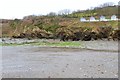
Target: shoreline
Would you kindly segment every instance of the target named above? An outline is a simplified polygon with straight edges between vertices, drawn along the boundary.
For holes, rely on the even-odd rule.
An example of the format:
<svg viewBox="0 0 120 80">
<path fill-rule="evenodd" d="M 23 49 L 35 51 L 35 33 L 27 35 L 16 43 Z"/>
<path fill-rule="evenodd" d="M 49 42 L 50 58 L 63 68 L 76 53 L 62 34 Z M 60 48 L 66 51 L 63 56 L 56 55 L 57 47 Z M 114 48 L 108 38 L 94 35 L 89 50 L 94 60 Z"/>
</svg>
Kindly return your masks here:
<svg viewBox="0 0 120 80">
<path fill-rule="evenodd" d="M 64 48 L 68 49 L 66 48 L 73 49 L 71 48 L 75 49 L 73 48 L 78 49 L 83 49 L 88 50 L 101 51 L 116 52 L 118 52 L 118 41 L 111 41 L 113 40 L 109 41 L 106 40 L 102 41 L 104 40 L 89 41 L 67 41 L 63 42 L 63 41 L 48 39 L 50 40 L 46 39 L 35 39 L 31 40 L 23 39 L 14 39 L 10 40 L 9 38 L 6 38 L 5 41 L 2 41 L 1 39 L 1 46 L 32 46 L 30 47 L 34 46 L 46 48 L 48 47 L 49 48 Z"/>
<path fill-rule="evenodd" d="M 38 78 L 42 78 L 40 77 L 47 78 L 49 77 L 54 78 L 58 78 L 56 77 L 63 78 L 68 77 L 87 78 L 97 78 L 99 77 L 104 78 L 102 77 L 111 78 L 118 78 L 118 42 L 112 41 L 82 41 L 77 42 L 74 42 L 74 44 L 79 43 L 82 48 L 75 47 L 58 47 L 54 46 L 54 47 L 43 46 L 33 44 L 20 45 L 6 46 L 1 46 L 2 58 L 2 65 L 3 69 L 2 70 L 2 74 L 3 78 L 11 78 L 9 77 L 18 78 L 33 78 L 31 77 Z M 62 45 L 65 46 L 66 44 L 67 43 L 67 45 L 71 45 L 69 42 L 63 42 Z M 50 39 L 49 42 L 46 44 L 50 44 L 51 46 Z M 46 41 L 43 41 L 43 43 L 46 43 Z M 85 49 L 88 48 L 90 49 Z"/>
</svg>

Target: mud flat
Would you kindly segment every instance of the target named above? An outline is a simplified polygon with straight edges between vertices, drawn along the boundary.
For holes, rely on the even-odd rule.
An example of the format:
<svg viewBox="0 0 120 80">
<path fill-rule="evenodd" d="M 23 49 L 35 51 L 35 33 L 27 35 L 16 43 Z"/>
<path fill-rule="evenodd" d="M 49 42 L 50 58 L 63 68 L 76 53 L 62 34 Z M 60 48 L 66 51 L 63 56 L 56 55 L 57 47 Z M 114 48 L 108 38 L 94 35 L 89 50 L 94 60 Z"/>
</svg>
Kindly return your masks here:
<svg viewBox="0 0 120 80">
<path fill-rule="evenodd" d="M 2 49 L 2 60 L 3 70 L 2 77 L 5 78 L 93 78 L 91 77 L 96 78 L 118 78 L 118 56 L 117 45 L 112 45 L 115 44 L 117 44 L 117 42 L 113 43 L 111 43 L 111 44 L 113 47 L 108 46 L 107 48 L 106 47 L 102 49 L 115 49 L 114 51 L 105 50 L 107 51 L 101 50 L 96 50 L 72 48 L 61 48 L 49 47 L 31 46 L 32 45 L 26 46 L 3 46 Z M 97 41 L 96 44 L 95 42 L 96 47 L 92 45 L 93 43 L 86 45 L 91 42 L 82 42 L 89 48 L 94 48 L 100 49 L 101 47 L 99 45 L 99 48 L 97 47 L 98 43 Z M 109 42 L 103 44 L 104 43 L 99 42 L 103 47 L 104 45 L 105 44 L 110 45 L 110 44 Z"/>
</svg>

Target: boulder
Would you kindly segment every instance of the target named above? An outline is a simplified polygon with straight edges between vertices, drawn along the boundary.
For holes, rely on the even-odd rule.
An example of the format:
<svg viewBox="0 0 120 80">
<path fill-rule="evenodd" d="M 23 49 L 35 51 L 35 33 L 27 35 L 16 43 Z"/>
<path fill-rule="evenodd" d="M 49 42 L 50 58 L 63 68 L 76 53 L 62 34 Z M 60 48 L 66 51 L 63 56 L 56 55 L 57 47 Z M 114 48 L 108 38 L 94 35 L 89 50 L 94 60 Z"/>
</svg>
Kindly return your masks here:
<svg viewBox="0 0 120 80">
<path fill-rule="evenodd" d="M 115 40 L 120 40 L 120 30 L 114 30 L 111 35 L 112 39 Z"/>
</svg>

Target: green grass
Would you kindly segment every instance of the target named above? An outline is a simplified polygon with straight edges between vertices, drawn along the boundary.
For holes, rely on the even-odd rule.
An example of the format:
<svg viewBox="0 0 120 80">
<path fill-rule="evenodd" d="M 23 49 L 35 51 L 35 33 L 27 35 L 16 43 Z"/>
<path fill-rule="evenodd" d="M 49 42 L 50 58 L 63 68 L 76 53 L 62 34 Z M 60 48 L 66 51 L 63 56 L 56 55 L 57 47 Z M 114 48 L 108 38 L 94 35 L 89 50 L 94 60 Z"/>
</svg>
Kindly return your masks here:
<svg viewBox="0 0 120 80">
<path fill-rule="evenodd" d="M 2 46 L 2 43 L 0 43 L 0 46 Z"/>
<path fill-rule="evenodd" d="M 70 41 L 68 42 L 57 42 L 51 43 L 47 42 L 39 43 L 37 45 L 50 46 L 63 47 L 80 47 L 80 42 L 74 42 Z"/>
<path fill-rule="evenodd" d="M 40 46 L 56 47 L 81 47 L 81 43 L 79 42 L 71 41 L 61 42 L 63 41 L 59 42 L 51 42 L 43 41 L 41 42 L 27 42 L 16 44 L 18 43 L 0 43 L 1 46 L 13 46 L 26 45 Z"/>
</svg>

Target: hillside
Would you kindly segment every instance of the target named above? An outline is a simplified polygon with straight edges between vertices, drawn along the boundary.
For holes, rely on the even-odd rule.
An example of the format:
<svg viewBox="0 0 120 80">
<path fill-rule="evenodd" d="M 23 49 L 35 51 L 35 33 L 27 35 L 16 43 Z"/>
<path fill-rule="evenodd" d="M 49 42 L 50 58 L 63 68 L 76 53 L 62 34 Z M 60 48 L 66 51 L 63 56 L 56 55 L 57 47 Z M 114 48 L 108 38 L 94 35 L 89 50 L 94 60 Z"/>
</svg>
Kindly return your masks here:
<svg viewBox="0 0 120 80">
<path fill-rule="evenodd" d="M 22 37 L 27 36 L 31 36 L 32 34 L 32 38 L 52 38 L 59 37 L 57 36 L 61 34 L 66 34 L 68 36 L 75 33 L 77 30 L 77 32 L 81 30 L 82 29 L 83 31 L 87 29 L 87 30 L 94 31 L 96 32 L 98 28 L 103 27 L 112 27 L 114 29 L 118 29 L 118 21 L 100 22 L 80 22 L 80 17 L 91 17 L 89 16 L 99 17 L 101 15 L 107 16 L 108 17 L 114 14 L 117 15 L 118 15 L 118 11 L 116 6 L 110 6 L 108 7 L 100 8 L 96 8 L 92 10 L 88 10 L 77 12 L 73 12 L 72 14 L 64 15 L 54 15 L 36 16 L 32 15 L 24 17 L 23 19 L 6 20 L 2 20 L 2 37 L 10 37 L 21 36 L 22 34 Z M 109 11 L 106 11 L 107 10 Z"/>
<path fill-rule="evenodd" d="M 68 17 L 75 17 L 76 18 L 85 17 L 89 18 L 87 17 L 94 16 L 96 18 L 100 17 L 102 15 L 107 17 L 105 18 L 110 18 L 110 16 L 115 15 L 119 16 L 118 15 L 118 6 L 109 6 L 101 8 L 99 7 L 92 9 L 88 10 L 90 9 L 81 11 L 72 12 L 74 13 L 68 15 Z"/>
</svg>

